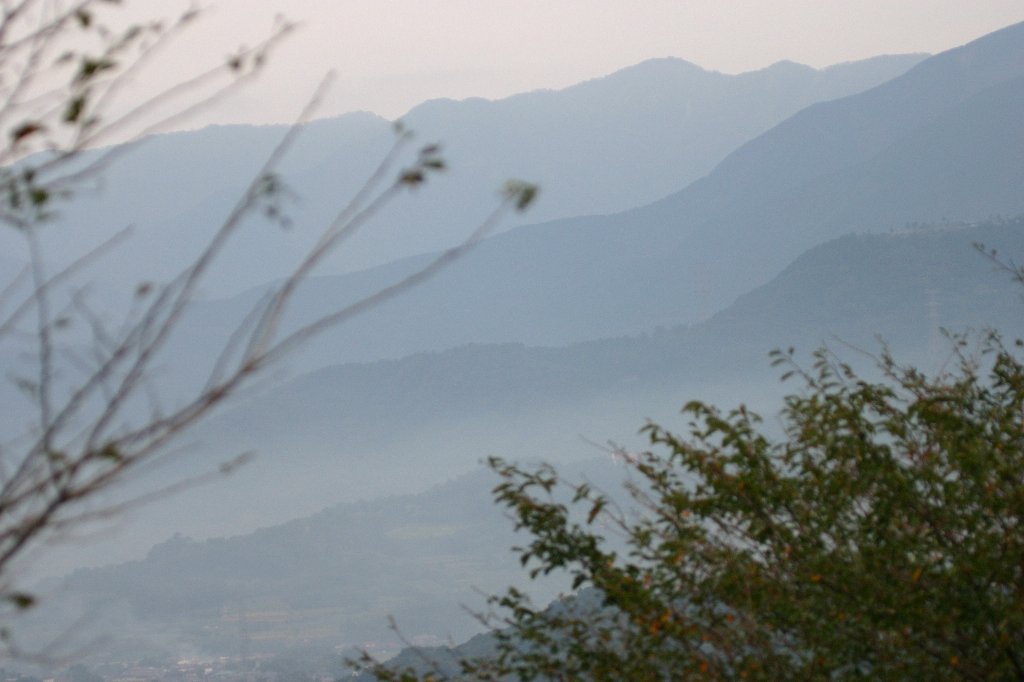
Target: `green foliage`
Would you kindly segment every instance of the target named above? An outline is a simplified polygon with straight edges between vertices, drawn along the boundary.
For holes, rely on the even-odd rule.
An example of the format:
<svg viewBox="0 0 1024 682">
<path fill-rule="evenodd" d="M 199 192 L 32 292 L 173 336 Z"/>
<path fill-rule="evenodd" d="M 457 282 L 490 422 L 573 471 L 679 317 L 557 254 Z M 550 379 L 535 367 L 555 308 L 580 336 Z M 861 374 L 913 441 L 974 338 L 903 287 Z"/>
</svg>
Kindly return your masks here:
<svg viewBox="0 0 1024 682">
<path fill-rule="evenodd" d="M 623 510 L 586 485 L 570 486 L 571 501 L 559 492 L 566 485 L 549 466 L 532 471 L 495 459 L 490 462 L 502 479 L 494 494 L 530 538 L 518 551 L 531 576 L 565 571 L 575 587 L 596 587 L 602 607 L 537 609 L 516 589 L 492 600 L 506 629 L 497 632 L 497 657 L 463 663 L 464 673 L 473 679 L 535 679 L 652 680 L 687 678 L 736 679 L 999 679 L 1024 677 L 1024 388 L 1024 365 L 992 335 L 974 355 L 959 341 L 956 369 L 934 378 L 880 357 L 881 380 L 867 381 L 826 351 L 818 352 L 810 371 L 795 365 L 791 352 L 778 354 L 775 360 L 803 382 L 804 389 L 787 397 L 780 417 L 782 437 L 769 436 L 758 417 L 742 407 L 726 412 L 697 401 L 685 405 L 688 431 L 683 437 L 654 424 L 646 426 L 654 451 L 628 457 L 632 509 Z M 402 679 L 394 673 L 377 671 L 378 679 Z M 622 549 L 614 549 L 608 534 L 618 535 Z"/>
<path fill-rule="evenodd" d="M 503 195 L 506 199 L 514 202 L 516 210 L 521 212 L 525 210 L 535 201 L 539 188 L 535 184 L 519 180 L 511 180 L 505 183 L 503 190 Z"/>
</svg>

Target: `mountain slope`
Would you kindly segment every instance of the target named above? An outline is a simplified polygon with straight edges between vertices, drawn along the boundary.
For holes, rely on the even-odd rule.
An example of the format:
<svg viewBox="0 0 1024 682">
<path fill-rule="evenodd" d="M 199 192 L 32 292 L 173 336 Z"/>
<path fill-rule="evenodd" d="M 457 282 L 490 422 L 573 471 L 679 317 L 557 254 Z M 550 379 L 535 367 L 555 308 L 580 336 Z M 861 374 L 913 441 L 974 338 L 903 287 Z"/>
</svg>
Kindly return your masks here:
<svg viewBox="0 0 1024 682">
<path fill-rule="evenodd" d="M 531 220 L 622 210 L 654 200 L 703 175 L 734 148 L 811 103 L 859 91 L 904 72 L 924 57 L 909 55 L 877 58 L 819 71 L 789 63 L 738 76 L 709 72 L 677 59 L 654 60 L 556 92 L 542 90 L 501 100 L 431 101 L 411 111 L 405 121 L 418 135 L 409 148 L 441 140 L 451 170 L 433 181 L 427 190 L 402 199 L 348 243 L 327 268 L 331 272 L 367 267 L 393 259 L 445 247 L 460 240 L 497 205 L 497 192 L 508 177 L 523 177 L 544 185 L 545 190 Z M 69 259 L 114 231 L 133 224 L 136 235 L 94 273 L 96 280 L 130 292 L 138 280 L 168 278 L 208 237 L 216 222 L 228 214 L 242 189 L 286 130 L 281 126 L 223 126 L 153 137 L 107 169 L 94 188 L 78 196 L 49 233 L 48 253 L 58 263 Z M 290 189 L 282 204 L 296 226 L 286 233 L 259 221 L 247 228 L 208 284 L 207 295 L 237 292 L 282 275 L 315 234 L 368 177 L 395 139 L 389 122 L 362 112 L 308 124 L 280 169 Z M 9 254 L 20 253 L 21 243 L 0 243 Z"/>
<path fill-rule="evenodd" d="M 902 234 L 846 236 L 806 252 L 769 283 L 745 295 L 705 323 L 651 334 L 582 343 L 562 348 L 531 348 L 518 345 L 474 345 L 392 361 L 332 367 L 300 377 L 213 423 L 205 438 L 241 449 L 250 447 L 316 458 L 357 457 L 355 468 L 342 470 L 350 477 L 390 465 L 416 479 L 453 461 L 472 462 L 486 453 L 525 453 L 546 458 L 584 455 L 588 446 L 576 439 L 579 433 L 597 440 L 628 437 L 642 416 L 670 415 L 685 387 L 747 391 L 756 398 L 765 387 L 777 391 L 766 357 L 770 349 L 792 345 L 805 349 L 836 338 L 862 348 L 875 348 L 877 334 L 910 357 L 937 364 L 945 355 L 939 327 L 961 330 L 992 324 L 1004 326 L 1008 335 L 1021 333 L 1019 291 L 1006 275 L 994 271 L 971 246 L 980 241 L 1004 254 L 1024 254 L 1024 220 L 1003 224 Z M 304 477 L 282 461 L 281 481 Z M 395 450 L 377 448 L 388 441 L 398 444 Z"/>
<path fill-rule="evenodd" d="M 1023 23 L 925 61 L 897 79 L 862 94 L 811 107 L 730 155 L 713 173 L 680 192 L 650 205 L 613 215 L 583 217 L 518 228 L 484 242 L 475 252 L 430 282 L 330 335 L 299 365 L 310 369 L 336 359 L 367 360 L 468 343 L 515 341 L 533 344 L 563 344 L 707 318 L 749 289 L 767 281 L 804 249 L 850 231 L 887 231 L 915 222 L 981 219 L 1024 212 L 1024 124 L 1017 114 L 1024 99 L 1024 27 Z M 294 319 L 308 319 L 377 286 L 396 280 L 425 261 L 422 257 L 343 277 L 313 280 L 295 302 Z M 199 314 L 204 331 L 240 316 L 255 295 L 232 302 L 222 302 Z"/>
<path fill-rule="evenodd" d="M 1019 76 L 1024 66 L 1024 25 L 1017 24 L 986 35 L 968 44 L 931 57 L 902 75 L 857 96 L 812 105 L 734 152 L 704 182 L 718 192 L 724 187 L 743 193 L 772 193 L 867 160 L 940 114 L 993 86 Z M 774 173 L 766 175 L 765 168 L 774 168 Z"/>
<path fill-rule="evenodd" d="M 938 329 L 944 326 L 956 330 L 993 324 L 1004 326 L 1008 335 L 1022 334 L 1019 288 L 1002 273 L 995 272 L 970 245 L 978 240 L 1006 255 L 1024 253 L 1024 220 L 1004 224 L 903 234 L 846 236 L 806 252 L 768 284 L 739 298 L 734 305 L 702 324 L 661 329 L 654 333 L 581 343 L 562 348 L 531 348 L 519 344 L 473 345 L 391 361 L 328 367 L 273 387 L 207 423 L 191 437 L 192 453 L 179 455 L 149 482 L 153 487 L 216 468 L 220 462 L 247 451 L 257 452 L 257 460 L 211 488 L 192 489 L 141 512 L 138 525 L 126 524 L 122 534 L 125 551 L 136 552 L 154 538 L 180 531 L 201 537 L 232 533 L 312 512 L 333 501 L 420 489 L 425 483 L 458 474 L 487 455 L 560 461 L 592 455 L 595 443 L 611 439 L 630 447 L 644 447 L 636 432 L 647 417 L 670 423 L 679 405 L 692 396 L 771 409 L 782 388 L 766 359 L 769 350 L 792 345 L 806 352 L 823 342 L 874 350 L 880 333 L 902 359 L 920 361 L 925 369 L 935 369 L 947 358 L 949 348 Z M 96 552 L 105 560 L 109 548 Z"/>
<path fill-rule="evenodd" d="M 541 185 L 545 194 L 533 220 L 618 211 L 659 199 L 704 175 L 740 144 L 753 138 L 807 105 L 860 92 L 897 76 L 921 61 L 920 54 L 880 57 L 819 70 L 787 61 L 736 76 L 706 71 L 693 64 L 673 58 L 651 60 L 556 92 L 540 91 L 521 94 L 503 100 L 431 101 L 411 110 L 405 119 L 414 129 L 446 131 L 441 138 L 453 161 L 453 175 L 487 178 L 493 187 L 509 176 L 527 178 Z M 449 206 L 458 204 L 458 195 L 445 198 Z"/>
<path fill-rule="evenodd" d="M 765 355 L 770 348 L 795 344 L 804 355 L 825 340 L 846 360 L 862 362 L 861 354 L 846 347 L 876 350 L 875 334 L 882 334 L 900 361 L 916 361 L 924 371 L 937 371 L 952 351 L 938 327 L 960 330 L 998 324 L 1009 337 L 1024 333 L 1020 288 L 970 246 L 980 241 L 1004 254 L 1024 253 L 1024 219 L 975 227 L 958 226 L 888 235 L 849 235 L 807 251 L 768 284 L 741 297 L 734 305 L 703 324 L 635 337 L 591 342 L 557 350 L 513 345 L 468 347 L 392 361 L 336 367 L 301 377 L 213 422 L 203 436 L 208 454 L 255 447 L 265 456 L 216 488 L 187 491 L 170 505 L 154 503 L 146 539 L 175 527 L 203 536 L 211 526 L 261 525 L 340 498 L 369 496 L 390 490 L 415 490 L 470 468 L 482 455 L 565 461 L 596 452 L 590 441 L 615 440 L 629 447 L 642 447 L 642 440 L 631 436 L 646 414 L 671 427 L 675 408 L 689 398 L 708 399 L 728 407 L 742 401 L 760 411 L 770 410 L 781 389 Z M 430 611 L 463 600 L 470 584 L 483 588 L 516 580 L 504 549 L 515 542 L 487 496 L 487 477 L 475 475 L 416 496 L 350 504 L 244 536 L 199 542 L 178 538 L 154 548 L 144 560 L 75 574 L 69 589 L 75 603 L 125 603 L 139 634 L 170 629 L 187 638 L 201 631 L 212 646 L 237 647 L 237 611 L 246 608 L 268 639 L 287 640 L 285 623 L 345 637 L 378 637 L 388 613 L 399 615 L 407 634 L 467 634 L 450 610 Z M 611 490 L 615 476 L 587 471 L 597 486 Z M 249 520 L 230 515 L 244 509 Z"/>
<path fill-rule="evenodd" d="M 491 500 L 490 489 L 497 479 L 490 471 L 480 469 L 414 494 L 333 506 L 311 516 L 244 535 L 198 542 L 178 535 L 153 547 L 142 560 L 107 567 L 76 571 L 56 592 L 36 621 L 45 629 L 45 619 L 71 605 L 94 614 L 89 638 L 113 628 L 119 651 L 140 657 L 190 651 L 213 657 L 241 648 L 260 658 L 298 643 L 353 647 L 391 639 L 386 616 L 394 616 L 410 636 L 465 637 L 481 629 L 460 605 L 484 606 L 479 591 L 494 592 L 523 578 L 510 549 L 516 538 L 509 522 Z M 621 471 L 607 459 L 584 462 L 571 470 L 603 485 L 614 485 Z M 111 653 L 96 649 L 99 660 Z M 542 587 L 540 592 L 550 598 L 553 592 Z"/>
</svg>

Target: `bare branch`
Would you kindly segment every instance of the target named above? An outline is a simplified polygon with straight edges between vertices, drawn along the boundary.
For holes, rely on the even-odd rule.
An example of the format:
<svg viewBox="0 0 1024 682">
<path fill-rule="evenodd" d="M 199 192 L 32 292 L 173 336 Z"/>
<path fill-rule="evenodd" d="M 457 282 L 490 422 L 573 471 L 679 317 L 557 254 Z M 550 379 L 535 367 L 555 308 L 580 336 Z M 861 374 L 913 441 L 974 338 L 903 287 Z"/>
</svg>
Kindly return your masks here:
<svg viewBox="0 0 1024 682">
<path fill-rule="evenodd" d="M 0 219 L 20 230 L 29 245 L 30 265 L 0 292 L 0 303 L 14 306 L 0 320 L 0 342 L 21 350 L 26 332 L 33 350 L 31 383 L 34 415 L 26 433 L 10 434 L 0 456 L 0 599 L 17 594 L 9 576 L 11 564 L 45 539 L 123 514 L 126 510 L 220 476 L 241 465 L 246 456 L 222 464 L 220 469 L 131 496 L 119 487 L 132 475 L 166 460 L 188 430 L 312 338 L 421 284 L 461 257 L 493 231 L 504 214 L 527 207 L 537 190 L 527 183 L 509 183 L 498 205 L 464 240 L 396 282 L 284 334 L 281 323 L 297 291 L 326 258 L 399 195 L 445 167 L 436 144 L 422 148 L 409 167 L 399 167 L 411 135 L 402 133 L 354 197 L 340 205 L 313 245 L 244 317 L 221 348 L 212 349 L 206 382 L 165 410 L 154 377 L 155 364 L 173 342 L 199 287 L 228 251 L 245 221 L 280 188 L 276 172 L 319 105 L 333 77 L 328 75 L 252 177 L 244 191 L 191 261 L 167 285 L 138 294 L 112 324 L 88 304 L 83 287 L 74 285 L 86 268 L 122 241 L 124 230 L 51 275 L 38 233 L 54 202 L 99 173 L 148 134 L 173 124 L 259 73 L 267 54 L 293 29 L 284 22 L 256 47 L 138 103 L 119 116 L 101 119 L 128 81 L 189 22 L 183 18 L 168 31 L 157 30 L 153 44 L 143 45 L 134 31 L 104 39 L 98 62 L 82 62 L 85 75 L 75 74 L 51 89 L 34 85 L 51 77 L 44 60 L 53 48 L 62 46 L 76 20 L 87 29 L 91 19 L 82 16 L 101 0 L 81 0 L 34 15 L 46 2 L 25 0 L 0 7 L 0 67 L 21 66 L 17 79 L 0 93 L 0 129 L 6 121 L 18 124 L 9 140 L 0 137 L 0 160 L 20 160 L 14 166 L 0 167 Z M 82 321 L 84 330 L 74 337 L 57 334 L 65 316 Z M 126 134 L 128 142 L 83 158 L 82 151 Z M 30 110 L 42 111 L 42 117 L 19 121 Z M 30 15 L 41 23 L 25 28 Z"/>
</svg>

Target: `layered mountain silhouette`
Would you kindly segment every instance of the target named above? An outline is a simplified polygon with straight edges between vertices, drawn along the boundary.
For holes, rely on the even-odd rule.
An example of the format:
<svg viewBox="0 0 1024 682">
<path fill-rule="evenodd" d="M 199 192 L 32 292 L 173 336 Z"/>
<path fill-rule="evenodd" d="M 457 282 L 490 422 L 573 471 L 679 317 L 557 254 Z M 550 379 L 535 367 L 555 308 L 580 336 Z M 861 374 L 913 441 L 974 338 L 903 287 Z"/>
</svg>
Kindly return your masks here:
<svg viewBox="0 0 1024 682">
<path fill-rule="evenodd" d="M 504 181 L 515 176 L 543 184 L 545 192 L 529 218 L 534 221 L 580 214 L 619 211 L 660 198 L 706 173 L 730 151 L 810 104 L 864 90 L 900 74 L 924 58 L 922 54 L 884 57 L 817 70 L 787 62 L 737 76 L 706 71 L 679 59 L 654 60 L 559 91 L 538 91 L 500 100 L 430 101 L 409 112 L 404 122 L 415 134 L 389 180 L 421 145 L 440 141 L 450 168 L 422 191 L 400 199 L 337 252 L 327 272 L 358 269 L 456 244 L 495 208 Z M 48 254 L 58 264 L 80 254 L 113 232 L 131 225 L 136 233 L 93 272 L 96 283 L 110 282 L 114 291 L 131 291 L 140 280 L 165 280 L 180 270 L 236 203 L 242 190 L 286 132 L 285 126 L 216 126 L 197 131 L 154 136 L 125 154 L 81 190 L 49 231 Z M 257 218 L 240 234 L 206 286 L 207 297 L 240 291 L 281 275 L 364 182 L 397 139 L 391 123 L 368 113 L 355 113 L 307 124 L 279 169 L 289 189 L 281 197 L 280 208 L 292 218 L 294 227 L 286 231 Z M 14 239 L 4 253 L 17 254 L 22 246 Z"/>
<path fill-rule="evenodd" d="M 733 405 L 740 400 L 769 413 L 784 390 L 766 357 L 771 348 L 793 346 L 808 352 L 824 341 L 868 367 L 882 337 L 899 359 L 939 372 L 949 360 L 951 344 L 940 331 L 1000 326 L 1009 338 L 1023 334 L 1020 286 L 973 247 L 976 242 L 1011 258 L 1024 247 L 1024 190 L 1024 23 L 920 62 L 904 74 L 860 93 L 812 105 L 737 148 L 704 177 L 655 202 L 610 215 L 577 217 L 521 226 L 489 239 L 441 275 L 315 342 L 291 368 L 311 372 L 258 392 L 193 433 L 195 448 L 154 475 L 155 486 L 211 468 L 241 451 L 258 450 L 262 458 L 214 488 L 198 488 L 142 510 L 138 526 L 125 523 L 123 542 L 134 553 L 177 530 L 198 537 L 235 534 L 311 513 L 337 500 L 413 492 L 465 471 L 489 454 L 564 462 L 595 454 L 595 441 L 644 447 L 636 432 L 647 416 L 671 428 L 678 405 L 694 397 Z M 217 646 L 235 646 L 242 613 L 293 614 L 313 630 L 343 617 L 359 624 L 467 588 L 465 576 L 483 569 L 507 539 L 482 522 L 474 528 L 486 538 L 459 535 L 469 522 L 444 506 L 463 499 L 457 484 L 422 498 L 398 498 L 349 507 L 230 540 L 193 542 L 181 537 L 158 547 L 144 560 L 76 575 L 74 603 L 87 607 L 116 599 L 122 606 L 112 625 L 149 621 L 177 638 L 197 632 L 224 634 Z M 433 102 L 409 114 L 410 122 L 453 121 L 453 151 L 479 144 L 467 121 L 487 118 L 496 129 L 524 116 L 530 102 L 557 102 L 566 91 L 585 99 L 620 78 L 633 83 L 638 100 L 675 70 L 718 84 L 717 76 L 671 60 L 652 63 L 559 93 L 537 93 L 500 102 Z M 307 281 L 296 299 L 289 324 L 305 321 L 396 281 L 430 261 L 429 253 L 346 275 L 326 276 Z M 258 290 L 197 305 L 183 324 L 184 345 L 164 359 L 168 368 L 190 368 L 233 329 L 262 293 Z M 409 554 L 371 554 L 369 563 L 348 562 L 347 546 L 363 546 L 359 533 L 378 534 L 381 547 L 408 541 Z M 197 226 L 229 196 L 205 168 L 192 181 L 211 185 L 205 204 L 181 207 Z M 372 117 L 355 116 L 363 129 L 349 138 L 368 163 L 387 135 Z M 340 161 L 313 139 L 319 161 L 306 170 L 316 191 L 326 191 Z M 184 575 L 196 578 L 196 598 L 165 599 L 154 586 Z M 612 147 L 605 157 L 610 179 L 643 175 Z M 330 545 L 337 582 L 303 560 Z M 808 77 L 805 68 L 783 63 L 747 78 Z M 256 156 L 244 130 L 233 129 L 235 145 Z M 218 131 L 206 131 L 209 155 L 217 156 Z M 483 519 L 484 502 L 474 497 L 465 509 Z M 621 112 L 609 111 L 601 124 L 613 129 Z M 167 165 L 179 150 L 165 137 Z M 405 526 L 386 515 L 393 509 L 405 513 Z M 532 136 L 529 130 L 510 142 L 523 147 Z M 719 116 L 742 100 L 725 98 Z"/>
<path fill-rule="evenodd" d="M 136 554 L 154 538 L 180 531 L 198 537 L 225 534 L 310 513 L 334 501 L 418 490 L 426 483 L 457 475 L 488 455 L 566 461 L 595 454 L 595 445 L 611 440 L 634 449 L 645 446 L 637 431 L 648 417 L 671 425 L 679 406 L 693 397 L 732 405 L 740 401 L 770 413 L 785 390 L 768 360 L 770 350 L 795 347 L 806 357 L 821 344 L 829 344 L 853 362 L 870 365 L 863 353 L 880 353 L 884 340 L 901 361 L 918 363 L 925 371 L 938 371 L 949 358 L 952 347 L 941 330 L 963 331 L 997 325 L 1010 337 L 1023 334 L 1020 287 L 971 246 L 980 241 L 1006 255 L 1024 252 L 1024 225 L 1019 219 L 1000 224 L 839 238 L 806 252 L 769 283 L 750 292 L 704 323 L 662 328 L 646 333 L 556 347 L 530 347 L 519 344 L 476 344 L 394 360 L 321 368 L 251 398 L 192 433 L 189 449 L 166 466 L 151 487 L 214 469 L 223 461 L 245 452 L 257 452 L 257 460 L 210 487 L 186 491 L 141 513 L 146 522 L 121 533 L 125 551 Z"/>
<path fill-rule="evenodd" d="M 839 327 L 809 327 L 786 313 L 759 318 L 767 303 L 733 318 L 734 332 L 712 332 L 727 315 L 693 327 L 779 272 L 802 252 L 849 231 L 887 231 L 906 222 L 1024 212 L 1022 137 L 1015 106 L 1024 85 L 1013 69 L 1024 70 L 1022 23 L 923 62 L 894 81 L 864 93 L 814 107 L 736 151 L 712 175 L 657 203 L 619 214 L 520 227 L 489 240 L 440 276 L 318 340 L 289 366 L 292 371 L 476 345 L 389 363 L 345 366 L 315 373 L 238 409 L 195 437 L 206 446 L 207 466 L 254 448 L 281 466 L 255 467 L 222 486 L 223 509 L 209 516 L 206 532 L 226 532 L 249 523 L 312 511 L 326 498 L 412 489 L 431 476 L 453 474 L 501 444 L 503 453 L 586 454 L 579 434 L 601 441 L 633 434 L 639 417 L 670 415 L 682 384 L 716 390 L 736 368 L 761 368 L 770 348 L 842 335 L 852 343 L 870 343 L 875 333 L 901 337 L 912 320 L 918 320 L 915 334 L 935 337 L 934 324 L 920 323 L 929 301 L 894 298 L 887 303 L 900 313 L 884 320 L 853 315 L 833 319 Z M 180 352 L 159 369 L 162 385 L 203 378 L 202 359 L 258 299 L 256 294 L 197 306 L 185 326 Z M 315 278 L 299 292 L 292 319 L 307 318 L 385 285 L 422 264 L 428 255 L 341 278 Z M 812 155 L 795 132 L 801 119 L 820 121 L 806 128 L 842 159 L 818 162 L 818 174 L 777 167 L 787 155 Z M 368 454 L 337 479 L 290 466 L 291 458 L 328 457 L 337 452 Z M 231 504 L 251 486 L 267 490 L 258 509 Z M 752 172 L 760 158 L 763 183 L 780 185 L 776 193 L 761 192 Z M 849 272 L 854 281 L 866 274 L 874 261 L 864 260 Z M 384 463 L 396 467 L 385 487 L 376 487 Z M 481 345 L 510 343 L 547 346 L 575 344 L 568 349 Z M 173 475 L 204 469 L 194 461 L 185 460 Z M 566 429 L 562 417 L 581 414 L 587 419 Z M 861 143 L 854 142 L 859 130 L 878 130 Z M 958 246 L 968 260 L 975 258 L 966 240 Z M 683 330 L 641 338 L 658 328 Z M 826 273 L 808 288 L 829 285 Z"/>
<path fill-rule="evenodd" d="M 846 361 L 863 362 L 861 351 L 880 352 L 879 333 L 900 362 L 913 361 L 926 372 L 941 371 L 954 349 L 939 329 L 963 330 L 999 326 L 1009 338 L 1023 333 L 1021 287 L 971 245 L 980 242 L 1004 255 L 1024 251 L 1024 219 L 978 226 L 948 225 L 888 235 L 850 235 L 808 250 L 769 282 L 702 324 L 560 348 L 529 348 L 519 345 L 472 346 L 398 360 L 332 368 L 301 377 L 210 425 L 203 438 L 224 448 L 258 447 L 268 456 L 253 466 L 263 471 L 225 482 L 214 490 L 186 492 L 173 507 L 200 508 L 208 518 L 242 508 L 270 520 L 290 496 L 330 498 L 330 491 L 395 487 L 421 486 L 468 468 L 484 454 L 563 461 L 602 454 L 579 434 L 601 441 L 637 429 L 647 414 L 672 429 L 674 409 L 688 398 L 715 398 L 715 388 L 742 386 L 742 400 L 763 410 L 772 406 L 763 396 L 796 387 L 780 385 L 766 358 L 769 348 L 797 344 L 799 360 L 825 341 Z M 476 473 L 421 494 L 346 505 L 242 536 L 197 542 L 179 536 L 156 547 L 143 560 L 76 573 L 69 586 L 76 605 L 121 604 L 123 618 L 150 623 L 137 631 L 170 632 L 183 639 L 205 637 L 209 647 L 236 646 L 238 609 L 250 610 L 269 647 L 287 644 L 287 622 L 351 642 L 379 637 L 386 625 L 380 611 L 398 615 L 407 635 L 430 633 L 464 636 L 472 630 L 472 619 L 456 622 L 456 603 L 472 600 L 471 586 L 496 589 L 518 577 L 504 550 L 516 541 L 501 515 L 487 500 L 491 479 Z M 611 491 L 618 475 L 613 467 L 587 465 L 587 480 Z M 154 512 L 171 526 L 185 523 L 157 505 Z M 201 492 L 207 499 L 200 505 L 190 497 Z M 642 440 L 617 441 L 642 448 Z"/>
<path fill-rule="evenodd" d="M 979 221 L 993 215 L 1014 215 L 1024 210 L 1024 130 L 1017 116 L 1024 99 L 1024 28 L 1022 23 L 929 59 L 894 80 L 860 94 L 810 107 L 730 154 L 710 175 L 655 203 L 613 215 L 581 217 L 518 228 L 492 238 L 433 280 L 329 334 L 296 364 L 308 370 L 335 361 L 370 360 L 471 343 L 515 342 L 557 345 L 700 321 L 731 303 L 738 295 L 765 282 L 805 249 L 848 232 L 887 232 L 916 222 Z M 307 320 L 397 280 L 428 262 L 431 256 L 421 256 L 359 273 L 311 279 L 295 301 L 293 320 Z M 259 299 L 256 291 L 235 300 L 219 302 L 196 312 L 196 327 L 223 335 Z"/>
</svg>

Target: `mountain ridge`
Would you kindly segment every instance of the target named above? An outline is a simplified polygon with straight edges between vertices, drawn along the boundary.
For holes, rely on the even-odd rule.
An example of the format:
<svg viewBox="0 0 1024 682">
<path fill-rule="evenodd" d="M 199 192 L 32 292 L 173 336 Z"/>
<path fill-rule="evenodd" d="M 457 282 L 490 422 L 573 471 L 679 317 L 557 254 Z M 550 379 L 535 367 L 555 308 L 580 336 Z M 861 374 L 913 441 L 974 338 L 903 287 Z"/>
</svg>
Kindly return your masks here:
<svg viewBox="0 0 1024 682">
<path fill-rule="evenodd" d="M 502 531 L 498 512 L 479 539 L 451 528 L 456 512 L 481 523 L 492 511 L 482 474 L 443 483 L 486 454 L 564 462 L 594 454 L 595 446 L 578 437 L 614 440 L 627 448 L 645 447 L 641 438 L 623 432 L 641 427 L 643 414 L 671 428 L 677 407 L 689 397 L 720 402 L 723 392 L 706 392 L 724 381 L 727 408 L 737 401 L 736 385 L 746 406 L 767 416 L 786 385 L 779 385 L 766 353 L 773 347 L 799 346 L 799 358 L 827 340 L 844 359 L 864 363 L 860 349 L 878 348 L 874 335 L 881 332 L 898 362 L 913 361 L 925 371 L 937 371 L 953 349 L 938 331 L 944 325 L 956 331 L 1001 321 L 1008 339 L 1024 333 L 1018 284 L 986 262 L 970 244 L 980 241 L 1002 253 L 1024 252 L 1024 216 L 976 226 L 957 225 L 892 234 L 846 235 L 806 251 L 768 284 L 749 292 L 705 323 L 626 338 L 591 341 L 564 348 L 531 348 L 518 344 L 465 347 L 389 361 L 332 367 L 300 377 L 218 419 L 202 436 L 211 452 L 222 451 L 214 434 L 234 448 L 258 447 L 268 454 L 254 494 L 253 479 L 227 479 L 214 491 L 219 505 L 195 503 L 190 490 L 175 500 L 176 507 L 203 509 L 206 517 L 256 501 L 270 512 L 278 499 L 300 489 L 305 500 L 323 499 L 323 491 L 372 490 L 358 479 L 387 470 L 392 484 L 404 476 L 420 490 L 435 481 L 441 484 L 414 495 L 346 503 L 231 538 L 190 541 L 182 536 L 160 544 L 140 561 L 80 572 L 72 581 L 100 601 L 139 598 L 133 609 L 171 627 L 169 610 L 217 623 L 243 593 L 263 596 L 247 600 L 253 610 L 302 611 L 299 622 L 321 618 L 307 607 L 338 608 L 353 595 L 393 594 L 398 585 L 414 585 L 400 606 L 411 614 L 425 602 L 456 604 L 465 585 L 437 566 L 476 567 L 495 560 L 515 539 Z M 336 562 L 356 561 L 345 553 L 360 533 L 381 536 L 380 543 L 439 553 L 428 571 L 436 592 L 424 587 L 422 564 L 389 559 L 387 571 L 315 569 L 302 563 L 303 552 L 328 551 Z M 417 633 L 444 625 L 451 612 L 441 620 L 402 618 Z M 205 552 L 220 556 L 217 572 L 200 570 Z M 367 628 L 379 610 L 369 608 L 354 621 Z M 471 556 L 461 559 L 449 543 L 457 536 Z M 173 585 L 161 592 L 150 588 L 157 578 Z M 500 575 L 513 581 L 515 568 L 511 560 Z M 415 501 L 433 498 L 434 512 Z M 320 451 L 302 440 L 313 433 Z M 157 502 L 152 513 L 169 520 Z"/>
<path fill-rule="evenodd" d="M 406 116 L 406 125 L 417 133 L 393 172 L 414 158 L 417 146 L 440 140 L 450 169 L 413 196 L 401 196 L 324 265 L 328 273 L 349 271 L 448 246 L 464 237 L 499 203 L 498 191 L 508 177 L 521 177 L 545 184 L 529 220 L 620 210 L 661 197 L 702 174 L 730 150 L 808 103 L 902 72 L 918 57 L 887 58 L 888 71 L 867 64 L 863 76 L 817 73 L 772 84 L 755 75 L 744 79 L 699 70 L 700 81 L 720 85 L 695 88 L 656 78 L 635 83 L 630 71 L 557 92 L 531 93 L 496 101 L 432 102 Z M 140 280 L 163 281 L 177 273 L 191 253 L 207 240 L 219 217 L 227 215 L 286 127 L 215 127 L 154 137 L 111 166 L 102 182 L 85 189 L 47 232 L 43 247 L 56 268 L 122 226 L 135 225 L 135 235 L 92 276 L 114 290 L 133 291 Z M 354 113 L 307 124 L 279 169 L 288 191 L 282 197 L 282 208 L 294 221 L 290 231 L 254 219 L 206 284 L 206 292 L 238 292 L 284 275 L 284 266 L 314 240 L 313 229 L 332 220 L 339 202 L 355 193 L 396 140 L 390 123 L 372 115 Z M 13 256 L 25 250 L 19 240 L 0 235 L 0 247 Z M 610 158 L 633 169 L 627 176 L 618 172 Z M 507 227 L 527 221 L 517 216 L 503 223 Z"/>
</svg>

